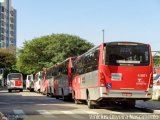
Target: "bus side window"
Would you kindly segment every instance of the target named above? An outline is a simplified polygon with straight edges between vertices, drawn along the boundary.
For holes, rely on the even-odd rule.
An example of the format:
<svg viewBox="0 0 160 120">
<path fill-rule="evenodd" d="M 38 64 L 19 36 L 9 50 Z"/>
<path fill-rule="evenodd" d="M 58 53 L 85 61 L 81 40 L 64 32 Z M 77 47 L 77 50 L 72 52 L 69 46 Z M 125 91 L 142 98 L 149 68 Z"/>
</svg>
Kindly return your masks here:
<svg viewBox="0 0 160 120">
<path fill-rule="evenodd" d="M 84 70 L 83 66 L 82 59 L 82 57 L 78 59 L 76 65 L 76 74 L 82 74 L 83 73 L 82 70 L 83 68 Z"/>
<path fill-rule="evenodd" d="M 94 52 L 93 61 L 93 69 L 91 70 L 97 70 L 98 68 L 99 56 L 99 49 L 98 49 Z"/>
<path fill-rule="evenodd" d="M 84 63 L 84 67 L 85 73 L 94 71 L 98 69 L 99 53 L 99 49 L 98 49 L 94 51 L 86 56 L 85 55 Z"/>
</svg>

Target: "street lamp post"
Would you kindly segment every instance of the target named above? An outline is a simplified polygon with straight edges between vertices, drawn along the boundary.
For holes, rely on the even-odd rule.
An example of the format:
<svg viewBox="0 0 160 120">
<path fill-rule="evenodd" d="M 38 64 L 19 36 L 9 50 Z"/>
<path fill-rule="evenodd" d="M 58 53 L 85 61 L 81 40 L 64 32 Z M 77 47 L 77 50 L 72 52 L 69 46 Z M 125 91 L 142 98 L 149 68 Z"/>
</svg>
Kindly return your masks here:
<svg viewBox="0 0 160 120">
<path fill-rule="evenodd" d="M 104 29 L 102 30 L 103 38 L 103 44 L 104 42 Z"/>
</svg>

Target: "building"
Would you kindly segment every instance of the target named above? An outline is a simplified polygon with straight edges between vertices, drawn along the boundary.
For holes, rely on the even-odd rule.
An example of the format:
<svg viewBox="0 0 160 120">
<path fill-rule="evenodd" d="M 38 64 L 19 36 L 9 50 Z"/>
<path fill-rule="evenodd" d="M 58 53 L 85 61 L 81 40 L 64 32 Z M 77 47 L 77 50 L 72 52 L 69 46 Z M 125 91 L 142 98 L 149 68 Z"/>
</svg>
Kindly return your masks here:
<svg viewBox="0 0 160 120">
<path fill-rule="evenodd" d="M 17 15 L 16 9 L 13 8 L 11 2 L 11 0 L 0 0 L 0 48 L 2 49 L 6 49 L 8 52 L 8 50 L 16 55 L 15 52 L 16 54 L 16 25 L 17 17 L 16 13 Z M 3 77 L 4 70 L 5 70 L 4 68 L 0 68 L 0 85 L 4 86 L 5 81 Z"/>
<path fill-rule="evenodd" d="M 11 0 L 0 0 L 3 2 L 0 2 L 0 14 L 1 12 L 0 17 L 0 48 L 4 48 L 4 49 L 8 48 L 12 50 L 15 54 L 16 48 L 16 17 L 17 19 L 16 14 L 17 14 L 16 9 L 13 8 L 11 4 Z"/>
</svg>

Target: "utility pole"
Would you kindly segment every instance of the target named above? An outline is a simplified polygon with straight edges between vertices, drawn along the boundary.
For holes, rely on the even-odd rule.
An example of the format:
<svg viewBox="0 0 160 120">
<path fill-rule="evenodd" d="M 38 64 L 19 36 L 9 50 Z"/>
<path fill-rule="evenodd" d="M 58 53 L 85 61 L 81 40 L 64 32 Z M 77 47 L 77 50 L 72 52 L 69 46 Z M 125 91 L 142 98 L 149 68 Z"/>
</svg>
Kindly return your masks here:
<svg viewBox="0 0 160 120">
<path fill-rule="evenodd" d="M 104 42 L 104 31 L 105 33 L 104 29 L 102 29 L 103 39 L 103 44 Z"/>
</svg>

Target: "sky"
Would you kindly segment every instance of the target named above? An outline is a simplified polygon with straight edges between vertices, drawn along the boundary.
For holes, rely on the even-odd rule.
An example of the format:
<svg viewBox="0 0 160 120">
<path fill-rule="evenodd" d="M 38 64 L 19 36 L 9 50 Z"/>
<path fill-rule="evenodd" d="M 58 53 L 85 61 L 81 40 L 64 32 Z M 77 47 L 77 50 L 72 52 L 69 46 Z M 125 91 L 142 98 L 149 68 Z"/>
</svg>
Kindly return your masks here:
<svg viewBox="0 0 160 120">
<path fill-rule="evenodd" d="M 69 34 L 76 35 L 94 44 L 95 45 L 99 45 L 103 40 L 103 35 L 102 30 L 105 29 L 105 37 L 104 42 L 121 41 L 126 41 L 141 42 L 145 43 L 150 44 L 153 50 L 160 50 L 160 0 L 12 0 L 12 4 L 17 11 L 17 46 L 22 47 L 24 41 L 28 40 L 32 40 L 34 38 L 52 34 L 53 33 L 64 33 Z"/>
</svg>

